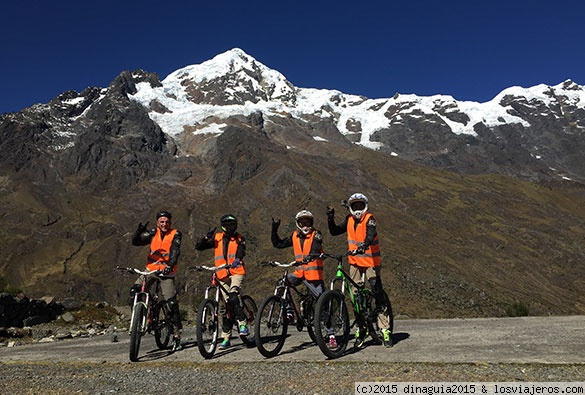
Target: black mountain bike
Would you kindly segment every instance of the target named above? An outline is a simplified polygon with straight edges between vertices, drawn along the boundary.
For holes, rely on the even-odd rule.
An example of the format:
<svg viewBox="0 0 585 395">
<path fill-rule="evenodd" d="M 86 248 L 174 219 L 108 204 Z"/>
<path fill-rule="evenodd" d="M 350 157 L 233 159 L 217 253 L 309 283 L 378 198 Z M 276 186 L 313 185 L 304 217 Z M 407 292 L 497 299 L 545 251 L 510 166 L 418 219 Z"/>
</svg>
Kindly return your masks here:
<svg viewBox="0 0 585 395">
<path fill-rule="evenodd" d="M 281 279 L 277 282 L 273 294 L 268 296 L 261 302 L 256 319 L 255 330 L 256 345 L 260 353 L 267 358 L 275 357 L 281 350 L 286 339 L 289 324 L 296 322 L 296 328 L 300 332 L 305 326 L 312 341 L 316 341 L 313 325 L 315 298 L 306 287 L 304 293 L 287 280 L 288 268 Z M 282 267 L 286 268 L 303 264 L 300 262 L 292 262 L 285 264 L 274 261 L 262 262 L 262 266 Z"/>
<path fill-rule="evenodd" d="M 211 283 L 205 290 L 205 298 L 200 304 L 197 312 L 196 323 L 196 329 L 197 345 L 202 356 L 207 359 L 212 358 L 216 350 L 220 334 L 220 327 L 227 331 L 232 328 L 233 324 L 236 320 L 235 313 L 225 299 L 224 294 L 228 294 L 227 290 L 223 287 L 217 278 L 216 271 L 223 269 L 229 269 L 230 265 L 225 264 L 217 267 L 201 266 L 195 266 L 195 269 L 199 271 L 204 270 L 213 271 Z M 257 310 L 257 306 L 254 300 L 249 295 L 241 295 L 242 306 L 249 331 L 248 335 L 240 335 L 241 340 L 247 347 L 254 347 L 254 324 Z"/>
<path fill-rule="evenodd" d="M 159 296 L 160 288 L 158 277 L 162 272 L 160 271 L 144 271 L 134 268 L 125 268 L 117 266 L 117 270 L 128 272 L 140 275 L 141 283 L 141 289 L 134 296 L 131 316 L 130 329 L 130 340 L 129 357 L 130 361 L 134 362 L 138 361 L 138 356 L 142 337 L 148 333 L 154 334 L 156 344 L 161 349 L 167 349 L 173 330 L 173 325 L 171 321 L 170 309 L 166 301 Z"/>
<path fill-rule="evenodd" d="M 331 258 L 337 260 L 337 272 L 331 283 L 331 289 L 321 295 L 315 308 L 315 328 L 316 342 L 324 355 L 330 358 L 340 357 L 345 351 L 350 340 L 350 327 L 356 326 L 361 336 L 371 335 L 375 342 L 381 343 L 381 336 L 377 320 L 378 313 L 382 312 L 388 315 L 391 333 L 393 329 L 394 323 L 391 301 L 384 290 L 384 296 L 385 302 L 383 307 L 377 309 L 372 291 L 366 287 L 363 280 L 359 284 L 352 280 L 343 268 L 342 261 L 350 252 L 340 255 L 321 254 L 323 258 Z M 350 324 L 350 318 L 346 303 L 346 296 L 352 306 L 354 322 Z M 330 336 L 335 336 L 336 347 L 331 347 Z M 356 293 L 352 292 L 351 285 L 356 289 Z"/>
</svg>

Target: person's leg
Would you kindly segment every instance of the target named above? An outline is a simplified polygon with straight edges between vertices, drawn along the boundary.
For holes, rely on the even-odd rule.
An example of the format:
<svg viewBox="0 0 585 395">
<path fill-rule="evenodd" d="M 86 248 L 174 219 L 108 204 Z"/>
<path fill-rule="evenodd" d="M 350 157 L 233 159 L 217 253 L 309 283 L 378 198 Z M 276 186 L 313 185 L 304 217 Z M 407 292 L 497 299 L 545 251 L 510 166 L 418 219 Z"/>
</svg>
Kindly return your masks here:
<svg viewBox="0 0 585 395">
<path fill-rule="evenodd" d="M 220 348 L 226 348 L 230 346 L 230 340 L 232 332 L 232 327 L 233 323 L 231 321 L 227 316 L 227 313 L 224 313 L 222 317 L 222 331 L 221 335 L 224 339 L 222 343 L 220 344 Z M 233 278 L 231 277 L 226 280 L 228 281 L 222 280 L 217 280 L 226 291 L 227 289 L 227 293 L 221 290 L 223 298 L 225 299 L 226 303 L 229 303 L 229 292 Z"/>
<path fill-rule="evenodd" d="M 246 319 L 242 305 L 241 295 L 241 291 L 244 281 L 245 275 L 232 275 L 231 278 L 231 283 L 229 289 L 229 302 L 235 314 L 235 318 L 237 319 L 238 323 L 238 327 L 240 334 L 245 335 L 249 332 L 248 331 Z"/>
<path fill-rule="evenodd" d="M 180 315 L 179 303 L 177 299 L 177 295 L 175 283 L 175 278 L 166 278 L 160 278 L 160 282 L 161 292 L 162 296 L 169 306 L 171 323 L 173 324 L 173 347 L 176 351 L 176 349 L 180 348 L 180 333 L 182 326 Z"/>
<path fill-rule="evenodd" d="M 384 345 L 389 348 L 392 344 L 390 325 L 389 309 L 387 307 L 380 274 L 380 266 L 376 267 L 370 268 L 366 271 L 366 277 L 373 294 L 378 312 L 377 317 L 377 323 L 382 335 Z"/>
</svg>

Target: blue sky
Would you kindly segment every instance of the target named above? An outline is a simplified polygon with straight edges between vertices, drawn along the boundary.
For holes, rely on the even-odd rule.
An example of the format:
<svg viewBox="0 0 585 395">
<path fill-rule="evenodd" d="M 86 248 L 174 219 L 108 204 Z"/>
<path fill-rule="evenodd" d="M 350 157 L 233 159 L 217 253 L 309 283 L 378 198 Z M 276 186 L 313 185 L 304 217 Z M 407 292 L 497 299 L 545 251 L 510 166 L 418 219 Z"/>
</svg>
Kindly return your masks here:
<svg viewBox="0 0 585 395">
<path fill-rule="evenodd" d="M 396 93 L 426 96 L 437 94 L 452 95 L 456 100 L 487 102 L 504 89 L 511 86 L 556 85 L 569 78 L 581 85 L 585 85 L 585 29 L 583 23 L 585 3 L 581 0 L 529 1 L 517 0 L 369 1 L 323 0 L 285 2 L 271 1 L 164 1 L 104 0 L 96 2 L 73 1 L 9 0 L 2 5 L 0 73 L 1 77 L 0 113 L 19 110 L 37 103 L 45 103 L 66 90 L 81 91 L 89 86 L 106 87 L 121 71 L 139 69 L 157 73 L 162 79 L 175 70 L 191 64 L 198 64 L 232 48 L 239 47 L 268 67 L 278 70 L 297 87 L 332 89 L 373 98 L 391 97 Z"/>
</svg>

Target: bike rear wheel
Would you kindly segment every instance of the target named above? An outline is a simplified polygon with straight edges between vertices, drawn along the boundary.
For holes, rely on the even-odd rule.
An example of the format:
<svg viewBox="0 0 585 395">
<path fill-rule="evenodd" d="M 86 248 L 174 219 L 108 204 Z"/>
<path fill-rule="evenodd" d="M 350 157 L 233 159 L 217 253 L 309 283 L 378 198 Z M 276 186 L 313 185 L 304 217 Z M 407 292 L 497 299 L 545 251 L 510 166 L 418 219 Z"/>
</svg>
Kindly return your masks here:
<svg viewBox="0 0 585 395">
<path fill-rule="evenodd" d="M 202 356 L 207 359 L 212 358 L 215 352 L 219 335 L 218 306 L 214 299 L 204 299 L 201 303 L 198 309 L 196 321 L 196 335 L 198 348 Z"/>
<path fill-rule="evenodd" d="M 350 325 L 348 312 L 343 294 L 336 290 L 330 290 L 322 294 L 318 300 L 315 309 L 314 327 L 317 344 L 324 355 L 330 358 L 338 358 L 345 352 L 349 339 Z M 335 347 L 330 342 L 330 336 L 335 336 Z"/>
<path fill-rule="evenodd" d="M 155 325 L 154 326 L 154 335 L 157 346 L 161 349 L 165 349 L 168 347 L 173 330 L 173 325 L 171 321 L 170 314 L 170 310 L 166 301 L 161 301 L 154 307 L 153 317 Z"/>
<path fill-rule="evenodd" d="M 129 358 L 132 363 L 138 361 L 138 357 L 143 330 L 145 328 L 146 322 L 147 317 L 146 316 L 147 311 L 146 306 L 142 303 L 138 303 L 134 305 L 132 312 L 132 325 L 130 329 L 130 339 Z"/>
<path fill-rule="evenodd" d="M 257 311 L 257 306 L 253 298 L 245 294 L 242 298 L 243 311 L 245 316 L 246 322 L 248 329 L 248 335 L 239 335 L 244 344 L 249 347 L 253 347 L 255 344 L 255 338 L 254 334 L 255 330 L 255 322 Z"/>
<path fill-rule="evenodd" d="M 255 339 L 257 348 L 264 357 L 269 358 L 276 356 L 281 350 L 286 339 L 287 334 L 288 322 L 286 318 L 286 301 L 275 295 L 271 295 L 264 299 L 259 308 L 255 323 Z"/>
</svg>

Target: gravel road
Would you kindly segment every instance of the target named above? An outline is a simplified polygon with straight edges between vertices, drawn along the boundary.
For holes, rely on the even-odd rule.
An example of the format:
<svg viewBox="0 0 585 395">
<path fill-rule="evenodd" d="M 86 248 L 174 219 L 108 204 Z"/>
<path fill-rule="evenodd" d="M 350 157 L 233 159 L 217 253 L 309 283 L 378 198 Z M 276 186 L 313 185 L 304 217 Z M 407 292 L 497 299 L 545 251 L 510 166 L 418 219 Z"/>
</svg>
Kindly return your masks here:
<svg viewBox="0 0 585 395">
<path fill-rule="evenodd" d="M 474 381 L 478 382 L 529 381 L 585 381 L 585 316 L 565 317 L 536 317 L 438 320 L 397 320 L 393 348 L 389 349 L 373 344 L 335 360 L 328 360 L 310 343 L 307 333 L 292 331 L 281 354 L 271 359 L 264 359 L 255 348 L 247 348 L 236 338 L 231 349 L 217 352 L 214 358 L 206 360 L 200 356 L 191 329 L 187 327 L 183 337 L 185 349 L 174 353 L 157 350 L 152 337 L 146 337 L 141 348 L 140 362 L 128 363 L 128 336 L 124 333 L 118 333 L 118 342 L 113 343 L 109 336 L 66 340 L 22 346 L 0 348 L 1 394 L 172 394 L 177 393 L 202 394 L 353 394 L 355 381 Z"/>
</svg>

